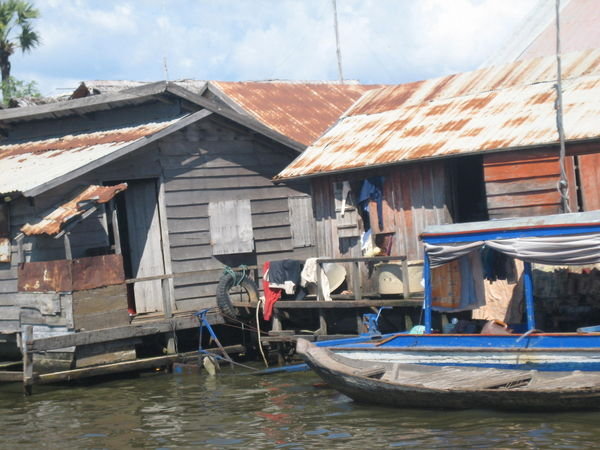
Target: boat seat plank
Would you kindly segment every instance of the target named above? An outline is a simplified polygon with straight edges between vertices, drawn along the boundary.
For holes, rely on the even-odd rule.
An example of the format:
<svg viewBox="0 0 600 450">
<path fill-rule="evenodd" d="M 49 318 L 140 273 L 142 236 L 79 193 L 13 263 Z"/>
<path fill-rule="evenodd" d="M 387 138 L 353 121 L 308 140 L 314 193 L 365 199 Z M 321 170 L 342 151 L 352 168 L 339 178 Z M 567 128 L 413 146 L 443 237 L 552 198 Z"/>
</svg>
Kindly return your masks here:
<svg viewBox="0 0 600 450">
<path fill-rule="evenodd" d="M 369 378 L 380 378 L 386 371 L 387 370 L 383 367 L 368 367 L 370 368 L 357 369 L 353 371 L 353 375 L 361 376 Z"/>
<path fill-rule="evenodd" d="M 595 387 L 600 385 L 600 374 L 576 371 L 565 375 L 551 377 L 547 376 L 539 376 L 534 379 L 530 385 L 531 389 L 545 390 L 566 389 Z"/>
<path fill-rule="evenodd" d="M 449 369 L 444 372 L 444 376 L 439 379 L 422 381 L 418 384 L 426 388 L 443 389 L 462 389 L 466 390 L 483 389 L 495 389 L 501 387 L 510 388 L 511 385 L 516 387 L 529 382 L 534 374 L 530 372 L 515 372 L 515 373 L 490 369 L 470 373 L 463 370 L 465 369 Z"/>
</svg>

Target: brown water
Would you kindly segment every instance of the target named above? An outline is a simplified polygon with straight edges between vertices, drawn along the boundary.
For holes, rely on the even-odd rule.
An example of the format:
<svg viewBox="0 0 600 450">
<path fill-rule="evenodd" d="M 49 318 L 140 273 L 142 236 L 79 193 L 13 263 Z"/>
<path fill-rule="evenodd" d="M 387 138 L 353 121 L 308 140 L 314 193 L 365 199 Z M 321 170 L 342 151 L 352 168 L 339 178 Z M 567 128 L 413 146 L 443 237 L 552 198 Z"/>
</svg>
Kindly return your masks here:
<svg viewBox="0 0 600 450">
<path fill-rule="evenodd" d="M 262 377 L 246 376 L 225 370 L 217 376 L 156 374 L 139 378 L 116 380 L 90 386 L 72 386 L 64 388 L 38 388 L 32 397 L 24 398 L 17 384 L 0 388 L 0 448 L 7 448 L 262 448 L 387 448 L 394 447 L 427 448 L 590 448 L 598 446 L 600 413 L 509 414 L 483 410 L 450 412 L 393 409 L 358 404 L 332 390 L 313 386 L 321 381 L 310 372 L 271 375 Z"/>
</svg>

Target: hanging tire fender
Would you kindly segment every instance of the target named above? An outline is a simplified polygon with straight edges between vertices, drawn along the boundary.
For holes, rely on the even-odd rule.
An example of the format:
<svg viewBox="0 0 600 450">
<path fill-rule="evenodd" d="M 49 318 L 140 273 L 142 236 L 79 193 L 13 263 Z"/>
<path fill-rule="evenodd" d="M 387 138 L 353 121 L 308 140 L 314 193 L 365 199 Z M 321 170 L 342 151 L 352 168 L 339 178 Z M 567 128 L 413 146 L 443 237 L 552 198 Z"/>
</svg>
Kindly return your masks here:
<svg viewBox="0 0 600 450">
<path fill-rule="evenodd" d="M 229 292 L 234 286 L 238 285 L 235 273 L 231 273 L 227 272 L 219 280 L 216 291 L 216 297 L 218 308 L 224 317 L 238 318 L 240 315 L 238 308 L 234 307 Z M 259 299 L 259 292 L 256 284 L 250 277 L 244 277 L 239 285 L 246 293 L 250 302 L 257 303 Z"/>
</svg>

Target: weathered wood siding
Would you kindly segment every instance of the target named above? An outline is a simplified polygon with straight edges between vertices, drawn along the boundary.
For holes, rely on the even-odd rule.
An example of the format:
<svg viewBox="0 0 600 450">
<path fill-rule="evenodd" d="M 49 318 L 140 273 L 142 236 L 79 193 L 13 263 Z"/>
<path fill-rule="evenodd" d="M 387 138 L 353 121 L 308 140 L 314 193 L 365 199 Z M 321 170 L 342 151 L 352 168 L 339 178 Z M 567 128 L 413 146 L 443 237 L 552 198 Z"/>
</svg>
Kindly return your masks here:
<svg viewBox="0 0 600 450">
<path fill-rule="evenodd" d="M 224 265 L 257 264 L 261 266 L 265 261 L 289 258 L 304 259 L 310 256 L 316 256 L 315 243 L 308 245 L 307 236 L 299 237 L 295 245 L 291 229 L 289 197 L 307 196 L 302 187 L 298 190 L 285 186 L 273 184 L 270 180 L 293 159 L 293 155 L 287 149 L 268 142 L 236 125 L 222 120 L 209 118 L 162 139 L 159 143 L 159 156 L 165 182 L 166 208 L 173 273 L 204 270 L 204 274 L 175 278 L 174 283 L 177 309 L 182 310 L 214 306 L 216 286 Z M 209 204 L 230 200 L 249 200 L 255 252 L 215 256 L 211 246 L 211 235 L 209 215 Z M 305 224 L 307 228 L 313 226 L 312 211 L 311 220 Z M 303 210 L 305 220 L 310 214 Z"/>
<path fill-rule="evenodd" d="M 587 211 L 600 209 L 600 154 L 590 154 L 588 155 L 581 155 L 577 157 L 580 177 L 580 187 L 583 211 Z"/>
<path fill-rule="evenodd" d="M 35 198 L 33 202 L 20 198 L 10 203 L 12 250 L 12 262 L 0 264 L 0 331 L 17 330 L 21 324 L 28 323 L 73 328 L 71 295 L 59 295 L 60 312 L 52 310 L 52 299 L 17 293 L 17 246 L 14 238 L 23 224 L 43 214 L 81 185 L 142 179 L 156 179 L 164 191 L 164 207 L 160 213 L 161 227 L 168 229 L 163 238 L 170 256 L 164 267 L 174 273 L 203 270 L 202 274 L 173 279 L 176 310 L 194 310 L 215 306 L 216 285 L 225 265 L 254 264 L 262 265 L 265 261 L 288 258 L 304 259 L 316 255 L 313 215 L 308 195 L 308 186 L 291 187 L 273 184 L 270 180 L 298 154 L 234 123 L 217 117 L 210 117 L 176 132 L 129 155 Z M 226 200 L 249 200 L 255 250 L 251 253 L 215 256 L 212 252 L 208 210 L 210 203 Z M 15 133 L 26 138 L 51 134 L 58 125 L 72 132 L 135 120 L 161 119 L 178 112 L 180 107 L 173 104 L 156 103 L 147 108 L 139 106 L 95 114 L 93 124 L 85 117 L 38 123 L 35 130 L 15 129 Z M 107 220 L 101 210 L 74 228 L 71 237 L 74 258 L 84 256 L 94 249 L 108 246 Z M 63 239 L 56 240 L 50 237 L 25 238 L 25 261 L 64 259 Z M 290 213 L 298 228 L 292 233 Z M 302 229 L 301 219 L 308 221 Z"/>
<path fill-rule="evenodd" d="M 16 331 L 24 324 L 44 327 L 51 330 L 72 328 L 71 294 L 46 294 L 18 292 L 18 248 L 13 238 L 11 248 L 11 263 L 0 263 L 0 331 Z M 86 180 L 82 179 L 56 188 L 35 198 L 33 202 L 23 198 L 16 199 L 9 204 L 11 233 L 12 238 L 19 234 L 21 227 L 28 222 L 35 221 L 50 211 L 56 204 L 65 201 L 65 196 L 77 191 Z M 109 245 L 104 210 L 101 208 L 78 225 L 71 233 L 71 241 L 73 258 L 84 257 L 99 248 L 105 248 Z M 45 236 L 25 237 L 23 247 L 24 262 L 57 260 L 65 258 L 64 240 Z M 88 179 L 87 184 L 93 183 L 98 180 Z"/>
<path fill-rule="evenodd" d="M 383 170 L 376 173 L 372 171 L 353 174 L 346 176 L 356 190 L 360 189 L 361 181 L 371 176 L 382 175 L 386 178 L 383 195 L 383 228 L 380 230 L 376 202 L 371 202 L 369 206 L 371 228 L 376 235 L 393 234 L 391 253 L 395 255 L 406 254 L 409 259 L 422 259 L 423 253 L 419 240 L 419 235 L 428 225 L 450 223 L 451 219 L 447 203 L 446 188 L 447 180 L 445 167 L 443 162 L 428 163 L 400 166 Z M 364 229 L 362 222 L 353 206 L 342 218 L 340 212 L 341 196 L 335 194 L 340 191 L 341 178 L 321 177 L 312 181 L 314 209 L 317 222 L 317 240 L 320 255 L 334 257 L 347 256 L 360 256 L 360 245 L 358 237 Z M 354 199 L 358 196 L 359 192 L 353 192 Z"/>
<path fill-rule="evenodd" d="M 484 177 L 486 189 L 488 211 L 490 219 L 499 218 L 555 214 L 560 212 L 560 197 L 557 187 L 560 176 L 559 160 L 556 151 L 532 151 L 498 153 L 484 156 Z M 573 210 L 577 211 L 577 199 L 575 171 L 572 157 L 567 157 L 565 166 L 570 187 L 570 201 Z"/>
</svg>

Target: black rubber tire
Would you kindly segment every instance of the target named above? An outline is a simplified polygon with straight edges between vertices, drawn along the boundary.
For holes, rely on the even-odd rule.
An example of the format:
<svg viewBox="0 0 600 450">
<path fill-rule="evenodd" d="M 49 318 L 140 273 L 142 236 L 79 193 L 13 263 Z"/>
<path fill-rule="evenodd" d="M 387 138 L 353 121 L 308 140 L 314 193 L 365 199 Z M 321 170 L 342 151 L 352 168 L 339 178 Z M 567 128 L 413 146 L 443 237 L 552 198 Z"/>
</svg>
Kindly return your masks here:
<svg viewBox="0 0 600 450">
<path fill-rule="evenodd" d="M 220 278 L 216 291 L 216 298 L 218 307 L 225 318 L 229 317 L 234 318 L 240 318 L 241 314 L 237 308 L 233 306 L 229 293 L 235 284 L 234 275 L 227 273 Z M 245 277 L 239 285 L 245 291 L 250 301 L 254 303 L 258 302 L 259 296 L 257 285 L 251 278 Z"/>
</svg>

